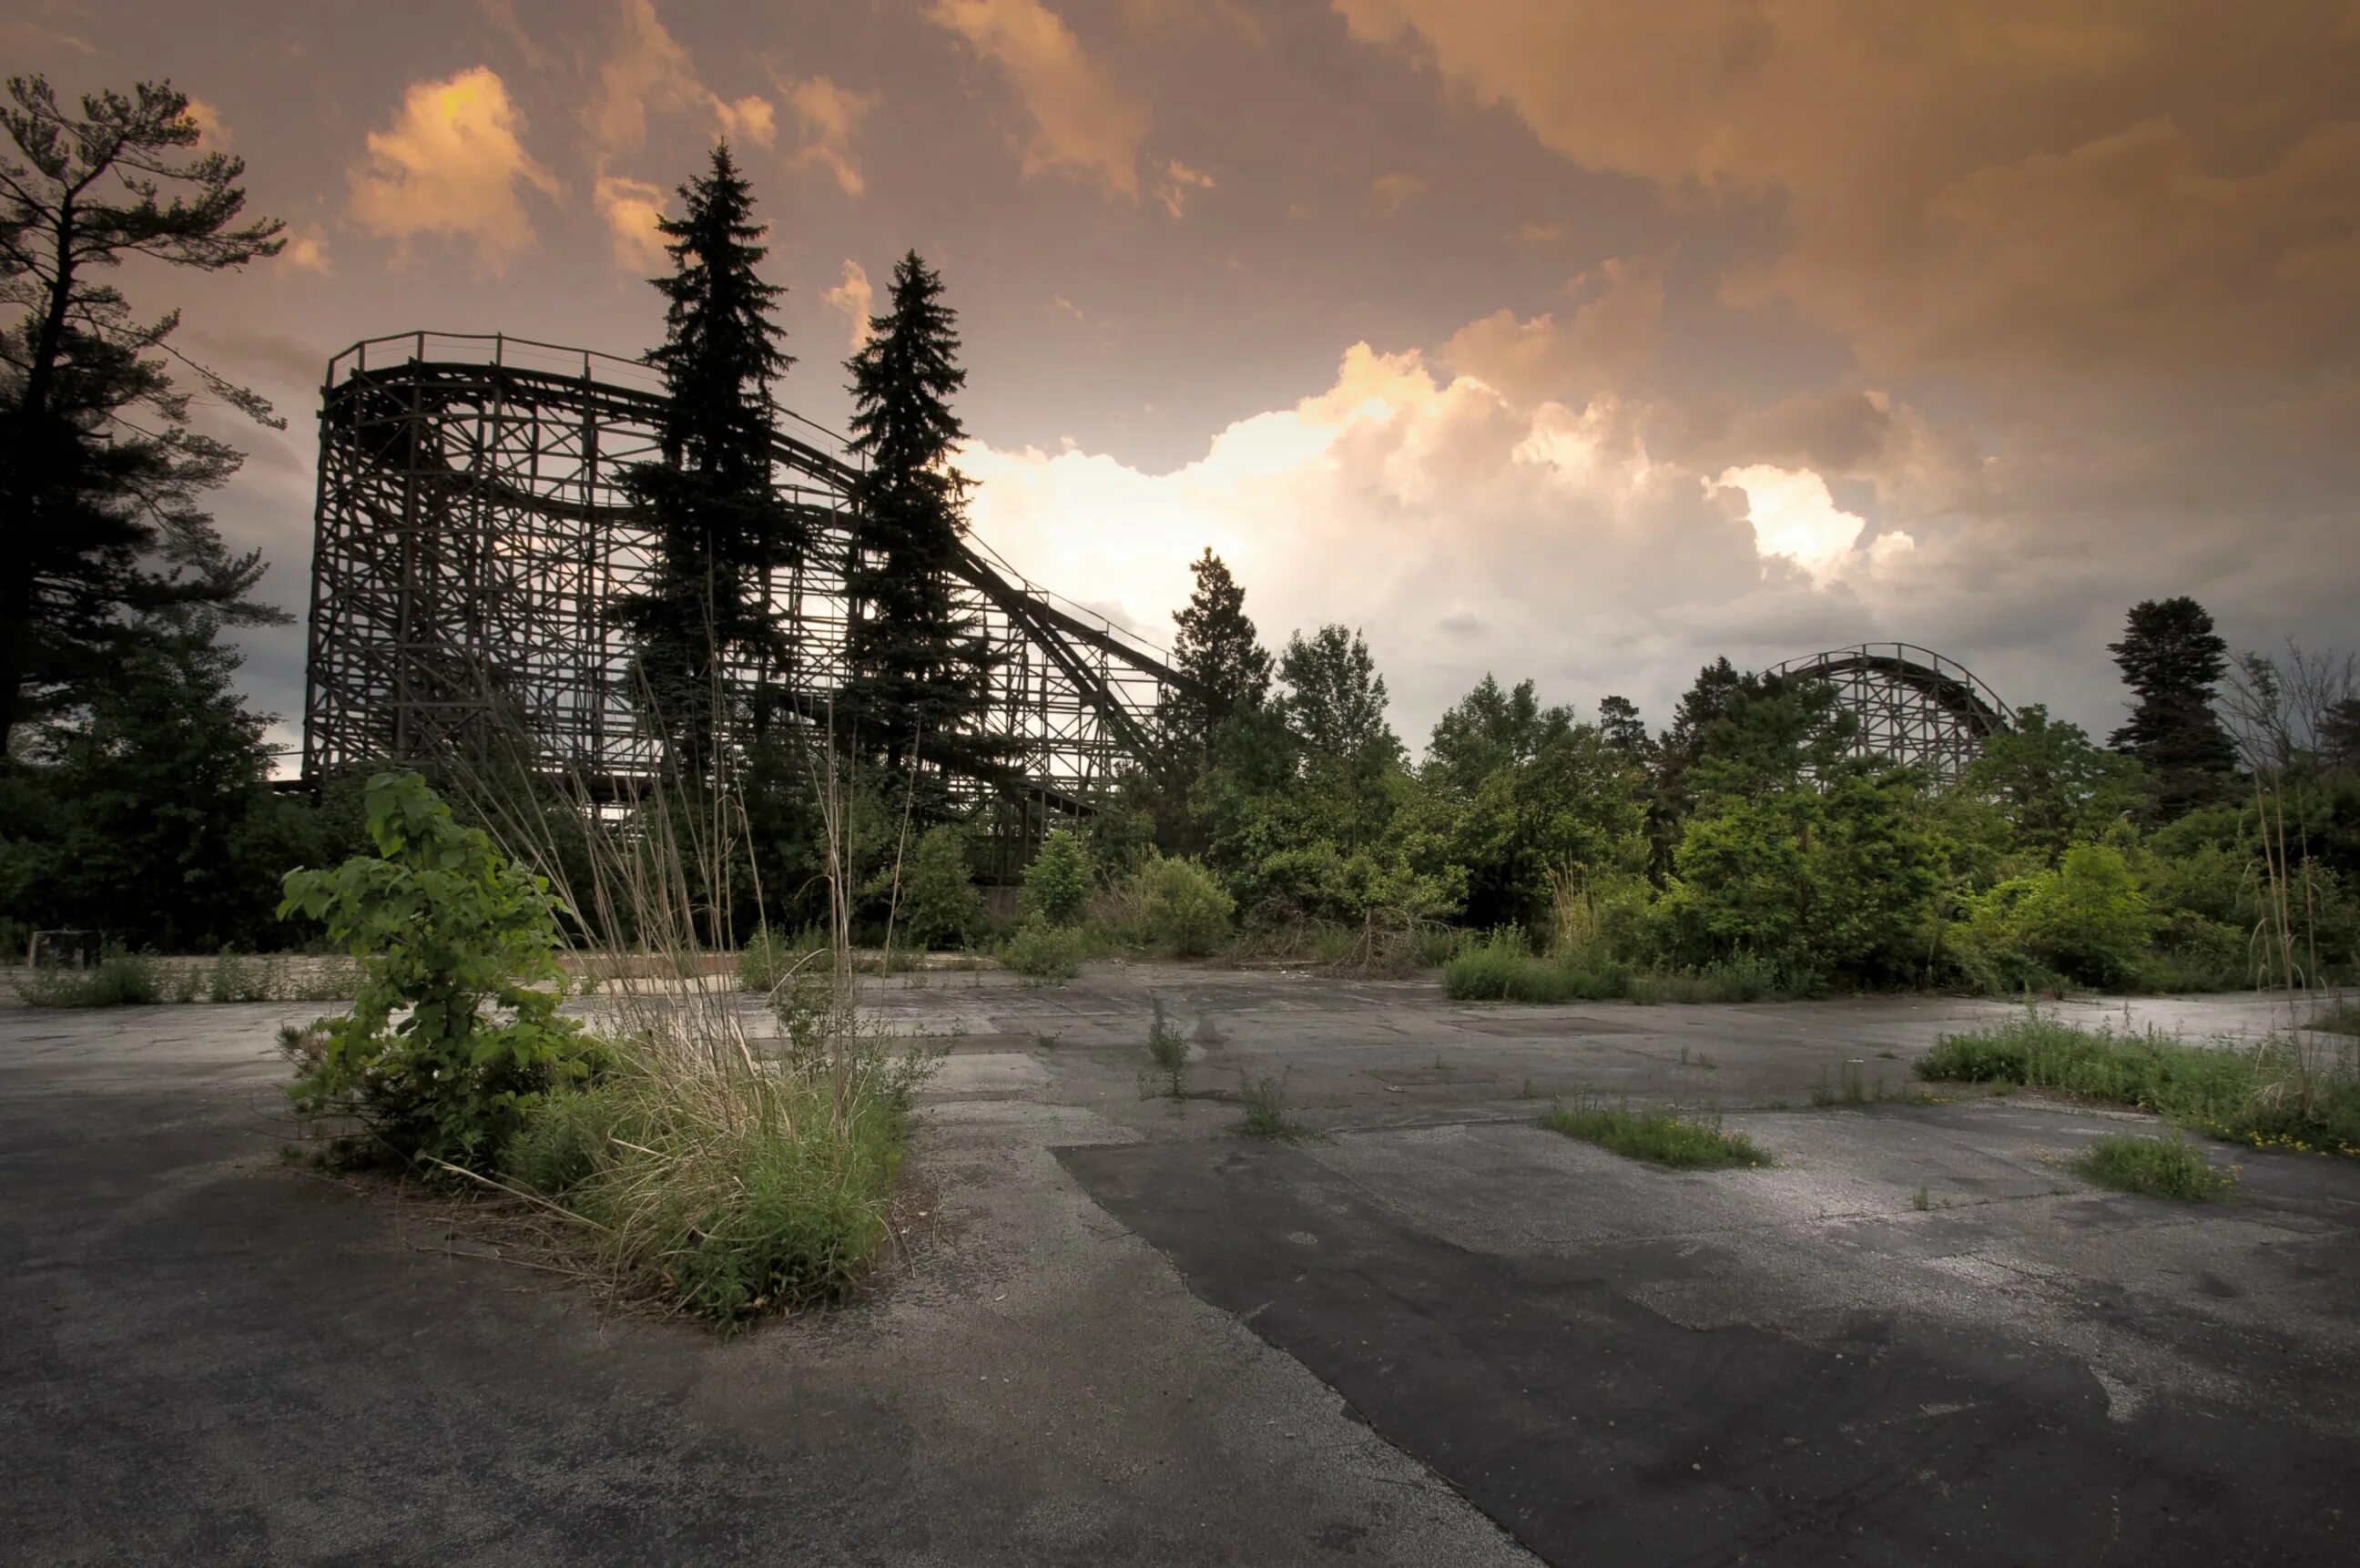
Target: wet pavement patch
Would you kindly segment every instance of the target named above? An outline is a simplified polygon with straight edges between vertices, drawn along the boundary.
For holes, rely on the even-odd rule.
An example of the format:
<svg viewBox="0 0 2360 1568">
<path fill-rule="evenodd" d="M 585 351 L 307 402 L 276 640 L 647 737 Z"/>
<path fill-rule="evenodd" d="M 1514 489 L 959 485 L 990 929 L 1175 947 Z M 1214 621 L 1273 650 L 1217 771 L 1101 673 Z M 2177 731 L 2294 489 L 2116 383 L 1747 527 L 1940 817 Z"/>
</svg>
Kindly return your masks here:
<svg viewBox="0 0 2360 1568">
<path fill-rule="evenodd" d="M 2354 1458 L 2342 1445 L 2250 1412 L 2153 1398 L 2129 1408 L 2079 1363 L 2023 1340 L 1919 1325 L 1886 1312 L 1857 1317 L 1835 1339 L 1810 1343 L 1763 1326 L 1684 1327 L 1640 1303 L 1641 1291 L 1728 1266 L 1728 1254 L 1671 1239 L 1552 1255 L 1478 1251 L 1408 1223 L 1402 1212 L 1298 1148 L 1169 1142 L 1063 1149 L 1057 1157 L 1098 1203 L 1168 1256 L 1200 1298 L 1236 1315 L 1330 1386 L 1386 1439 L 1432 1467 L 1521 1542 L 1551 1563 L 1813 1562 L 2045 1563 L 2328 1561 L 2351 1551 Z"/>
</svg>

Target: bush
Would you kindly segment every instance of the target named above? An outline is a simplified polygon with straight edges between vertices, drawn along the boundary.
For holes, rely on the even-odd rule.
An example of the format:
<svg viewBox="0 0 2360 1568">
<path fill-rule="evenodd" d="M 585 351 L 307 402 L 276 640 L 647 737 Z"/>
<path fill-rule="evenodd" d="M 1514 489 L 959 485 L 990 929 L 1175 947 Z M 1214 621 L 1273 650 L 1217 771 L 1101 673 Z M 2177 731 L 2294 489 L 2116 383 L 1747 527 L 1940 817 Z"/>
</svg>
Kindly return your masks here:
<svg viewBox="0 0 2360 1568">
<path fill-rule="evenodd" d="M 324 1023 L 317 1058 L 289 1088 L 300 1116 L 358 1119 L 369 1137 L 338 1140 L 346 1156 L 488 1170 L 530 1103 L 552 1085 L 587 1076 L 596 1066 L 597 1047 L 558 1014 L 557 926 L 545 883 L 508 862 L 480 829 L 461 828 L 419 774 L 377 774 L 367 785 L 368 829 L 377 853 L 351 859 L 333 872 L 300 870 L 287 874 L 281 916 L 297 911 L 324 922 L 332 938 L 365 965 L 352 1013 Z"/>
<path fill-rule="evenodd" d="M 1002 966 L 1030 980 L 1043 981 L 1066 981 L 1078 976 L 1086 942 L 1081 933 L 1069 927 L 1054 926 L 1037 913 L 1027 916 L 999 954 Z"/>
<path fill-rule="evenodd" d="M 1156 856 L 1136 872 L 1131 886 L 1144 936 L 1151 943 L 1180 956 L 1203 956 L 1215 951 L 1228 936 L 1234 909 L 1233 900 L 1210 872 L 1193 858 L 1167 858 Z"/>
<path fill-rule="evenodd" d="M 1766 1156 L 1743 1135 L 1723 1132 L 1717 1116 L 1707 1120 L 1690 1119 L 1662 1112 L 1633 1112 L 1626 1106 L 1608 1106 L 1583 1099 L 1571 1107 L 1557 1107 L 1542 1124 L 1556 1133 L 1590 1142 L 1623 1156 L 1687 1169 L 1707 1169 L 1765 1164 Z"/>
<path fill-rule="evenodd" d="M 2071 980 L 2096 986 L 2121 986 L 2136 979 L 2158 927 L 2120 850 L 2108 844 L 2084 843 L 2070 848 L 2059 867 L 2002 883 L 1978 901 L 1969 927 L 1974 941 L 1989 955 L 2010 948 Z"/>
<path fill-rule="evenodd" d="M 1095 870 L 1089 850 L 1077 834 L 1067 828 L 1047 834 L 1026 872 L 1020 904 L 1025 917 L 1038 916 L 1052 927 L 1072 924 L 1079 916 L 1093 883 Z"/>
<path fill-rule="evenodd" d="M 1510 1001 L 1543 1004 L 1620 997 L 1630 993 L 1633 976 L 1621 966 L 1602 961 L 1592 962 L 1532 954 L 1522 929 L 1511 927 L 1462 940 L 1444 966 L 1445 992 L 1453 999 Z"/>
<path fill-rule="evenodd" d="M 2072 1162 L 2073 1168 L 2094 1181 L 2125 1191 L 2198 1202 L 2224 1195 L 2237 1183 L 2236 1171 L 2213 1168 L 2201 1148 L 2178 1139 L 2109 1135 L 2097 1137 L 2084 1154 Z"/>
<path fill-rule="evenodd" d="M 965 830 L 946 824 L 930 829 L 921 837 L 901 873 L 896 918 L 913 946 L 923 948 L 957 948 L 966 945 L 985 922 L 982 897 L 973 883 Z"/>
<path fill-rule="evenodd" d="M 149 956 L 113 948 L 104 954 L 99 963 L 85 970 L 54 969 L 28 969 L 12 979 L 19 997 L 30 1005 L 57 1008 L 104 1007 L 155 1004 L 164 998 L 164 983 L 159 966 Z"/>
</svg>

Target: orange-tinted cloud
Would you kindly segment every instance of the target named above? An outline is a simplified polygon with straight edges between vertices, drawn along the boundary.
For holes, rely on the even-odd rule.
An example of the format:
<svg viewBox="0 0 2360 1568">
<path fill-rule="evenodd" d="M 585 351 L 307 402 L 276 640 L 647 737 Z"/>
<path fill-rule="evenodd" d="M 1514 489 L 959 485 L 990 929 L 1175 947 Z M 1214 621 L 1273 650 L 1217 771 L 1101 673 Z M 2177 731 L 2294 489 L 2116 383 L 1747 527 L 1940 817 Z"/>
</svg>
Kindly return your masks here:
<svg viewBox="0 0 2360 1568">
<path fill-rule="evenodd" d="M 960 37 L 978 57 L 998 66 L 1016 90 L 1033 127 L 1022 153 L 1023 173 L 1058 172 L 1100 184 L 1109 193 L 1136 200 L 1139 194 L 1138 153 L 1149 122 L 1145 104 L 1118 87 L 1100 63 L 1089 56 L 1069 27 L 1038 0 L 935 0 L 928 13 L 933 21 Z"/>
<path fill-rule="evenodd" d="M 609 231 L 617 264 L 628 269 L 651 273 L 666 263 L 665 239 L 656 226 L 663 213 L 665 193 L 661 187 L 645 181 L 616 176 L 601 176 L 593 189 L 594 203 Z"/>
<path fill-rule="evenodd" d="M 1513 110 L 1543 143 L 1582 167 L 1646 178 L 1678 201 L 1775 199 L 1791 240 L 1775 258 L 1728 280 L 1732 301 L 1781 301 L 1852 338 L 1870 363 L 1891 367 L 2031 364 L 2057 369 L 2324 362 L 2360 345 L 2360 130 L 2351 86 L 2360 64 L 2345 0 L 2294 0 L 2243 8 L 2194 0 L 1995 0 L 1973 5 L 1894 5 L 1880 0 L 1661 0 L 1646 5 L 1568 5 L 1557 0 L 1333 0 L 1356 38 L 1413 50 L 1459 93 Z"/>
<path fill-rule="evenodd" d="M 841 281 L 823 292 L 823 302 L 844 316 L 847 323 L 849 347 L 857 352 L 868 339 L 874 303 L 874 290 L 864 269 L 858 261 L 847 258 L 843 263 Z"/>
<path fill-rule="evenodd" d="M 1175 159 L 1164 163 L 1154 193 L 1169 216 L 1176 220 L 1183 215 L 1189 201 L 1196 192 L 1215 189 L 1218 183 L 1213 176 Z"/>
<path fill-rule="evenodd" d="M 697 72 L 689 53 L 664 25 L 652 0 L 619 0 L 615 30 L 597 69 L 597 89 L 582 113 L 596 161 L 629 157 L 645 146 L 650 114 L 704 113 L 711 116 L 717 136 L 766 148 L 776 140 L 773 107 L 758 94 L 727 100 L 708 87 Z"/>
<path fill-rule="evenodd" d="M 448 78 L 412 84 L 388 129 L 367 134 L 366 159 L 349 171 L 349 215 L 362 229 L 395 240 L 401 250 L 421 235 L 440 235 L 471 242 L 481 263 L 495 274 L 535 242 L 535 235 L 519 192 L 529 187 L 553 198 L 560 189 L 554 178 L 528 154 L 519 139 L 524 122 L 497 74 L 476 66 Z"/>
<path fill-rule="evenodd" d="M 1663 266 L 1610 258 L 1593 276 L 1575 280 L 1588 293 L 1568 320 L 1559 323 L 1552 312 L 1522 322 L 1505 309 L 1462 327 L 1445 345 L 1444 356 L 1458 373 L 1472 376 L 1524 402 L 1627 389 L 1653 357 L 1665 299 Z"/>
<path fill-rule="evenodd" d="M 1429 186 L 1422 177 L 1407 171 L 1390 171 L 1377 177 L 1371 181 L 1371 200 L 1380 213 L 1389 214 L 1397 211 L 1411 199 L 1428 193 Z"/>
<path fill-rule="evenodd" d="M 852 145 L 861 122 L 878 101 L 875 95 L 846 89 L 825 76 L 814 76 L 786 84 L 788 101 L 798 128 L 799 144 L 794 161 L 800 166 L 817 166 L 827 170 L 846 195 L 858 196 L 865 191 L 865 180 L 856 159 Z"/>
</svg>

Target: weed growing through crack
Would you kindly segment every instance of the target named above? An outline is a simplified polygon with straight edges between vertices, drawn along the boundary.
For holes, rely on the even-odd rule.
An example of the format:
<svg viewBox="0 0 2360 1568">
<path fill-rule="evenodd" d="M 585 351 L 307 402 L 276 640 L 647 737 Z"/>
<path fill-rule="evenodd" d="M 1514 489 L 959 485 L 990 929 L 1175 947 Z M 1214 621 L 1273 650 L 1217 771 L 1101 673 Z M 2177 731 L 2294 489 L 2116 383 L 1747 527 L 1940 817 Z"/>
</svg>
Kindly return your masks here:
<svg viewBox="0 0 2360 1568">
<path fill-rule="evenodd" d="M 1764 1165 L 1768 1157 L 1744 1135 L 1723 1131 L 1717 1114 L 1709 1118 L 1687 1118 L 1665 1112 L 1634 1112 L 1626 1105 L 1608 1105 L 1584 1096 L 1553 1110 L 1542 1124 L 1551 1131 L 1595 1144 L 1621 1155 L 1685 1169 L 1707 1169 Z"/>
<path fill-rule="evenodd" d="M 1163 1088 L 1147 1092 L 1161 1092 L 1175 1102 L 1185 1099 L 1188 1045 L 1176 1024 L 1171 1021 L 1161 997 L 1151 997 L 1153 1016 L 1147 1047 L 1154 1075 L 1162 1077 Z"/>
<path fill-rule="evenodd" d="M 1317 1136 L 1312 1128 L 1294 1116 L 1287 1102 L 1286 1085 L 1291 1074 L 1291 1068 L 1275 1078 L 1266 1075 L 1257 1080 L 1250 1080 L 1240 1072 L 1241 1097 L 1246 1114 L 1240 1131 L 1247 1136 L 1261 1139 L 1293 1142 Z"/>
<path fill-rule="evenodd" d="M 2071 1165 L 2079 1173 L 2103 1185 L 2135 1193 L 2198 1202 L 2223 1196 L 2238 1182 L 2237 1171 L 2212 1167 L 2199 1146 L 2178 1138 L 2110 1135 L 2098 1137 Z"/>
<path fill-rule="evenodd" d="M 1052 1051 L 1056 1048 L 1061 1036 L 1059 1033 L 1038 1033 L 1035 1039 L 1036 1048 L 1045 1051 Z"/>
<path fill-rule="evenodd" d="M 1928 1186 L 1921 1185 L 1913 1197 L 1913 1207 L 1920 1212 L 1928 1212 L 1931 1207 L 1929 1192 Z"/>
<path fill-rule="evenodd" d="M 1880 1074 L 1872 1082 L 1860 1071 L 1858 1063 L 1847 1062 L 1842 1067 L 1837 1082 L 1830 1085 L 1823 1070 L 1820 1081 L 1812 1087 L 1810 1096 L 1813 1106 L 1858 1105 L 1883 1102 L 1886 1097 L 1884 1079 Z"/>
</svg>

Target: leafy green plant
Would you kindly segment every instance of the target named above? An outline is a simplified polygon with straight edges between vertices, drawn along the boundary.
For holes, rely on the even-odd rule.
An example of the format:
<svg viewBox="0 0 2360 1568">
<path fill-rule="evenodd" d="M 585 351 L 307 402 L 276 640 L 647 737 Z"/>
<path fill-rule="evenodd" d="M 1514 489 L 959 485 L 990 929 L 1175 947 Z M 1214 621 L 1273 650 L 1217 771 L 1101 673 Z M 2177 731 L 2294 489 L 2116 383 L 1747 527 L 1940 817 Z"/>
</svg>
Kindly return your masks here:
<svg viewBox="0 0 2360 1568">
<path fill-rule="evenodd" d="M 1571 1105 L 1556 1107 L 1541 1124 L 1552 1131 L 1594 1144 L 1623 1156 L 1685 1169 L 1706 1169 L 1763 1165 L 1767 1156 L 1745 1135 L 1723 1131 L 1717 1115 L 1707 1119 L 1687 1118 L 1665 1112 L 1633 1112 L 1625 1105 L 1607 1105 L 1583 1096 Z"/>
<path fill-rule="evenodd" d="M 1194 859 L 1157 857 L 1152 859 L 1134 875 L 1133 889 L 1148 940 L 1179 956 L 1202 956 L 1215 951 L 1229 934 L 1235 903 L 1209 871 Z"/>
<path fill-rule="evenodd" d="M 1078 834 L 1069 828 L 1048 833 L 1026 871 L 1020 901 L 1022 913 L 1028 920 L 1036 916 L 1051 927 L 1069 925 L 1078 918 L 1096 877 L 1090 850 Z"/>
<path fill-rule="evenodd" d="M 2072 1168 L 2091 1179 L 2120 1190 L 2198 1202 L 2226 1195 L 2237 1183 L 2237 1172 L 2212 1166 L 2201 1148 L 2181 1139 L 2109 1135 L 2097 1137 L 2084 1153 L 2072 1162 Z"/>
<path fill-rule="evenodd" d="M 559 935 L 545 883 L 510 864 L 481 829 L 459 827 L 443 803 L 415 773 L 387 773 L 372 777 L 367 789 L 367 828 L 376 851 L 330 871 L 299 870 L 285 877 L 281 916 L 297 912 L 323 922 L 332 939 L 364 964 L 353 1011 L 324 1025 L 319 1060 L 289 1088 L 299 1115 L 357 1120 L 368 1137 L 338 1140 L 344 1154 L 488 1170 L 528 1105 L 553 1084 L 587 1077 L 596 1061 L 596 1047 L 556 1012 L 563 976 L 555 959 Z"/>
<path fill-rule="evenodd" d="M 981 895 L 973 882 L 965 831 L 955 826 L 943 824 L 923 834 L 901 871 L 896 920 L 912 945 L 923 949 L 963 947 L 983 927 L 985 916 Z"/>
<path fill-rule="evenodd" d="M 741 948 L 736 966 L 738 989 L 759 994 L 768 994 L 808 965 L 811 956 L 825 948 L 825 932 L 815 925 L 806 927 L 791 937 L 782 937 L 777 928 L 762 924 Z"/>
<path fill-rule="evenodd" d="M 1079 931 L 1053 925 L 1038 913 L 1029 916 L 1000 950 L 1000 963 L 1029 981 L 1047 983 L 1072 980 L 1079 974 L 1086 941 Z"/>
</svg>

